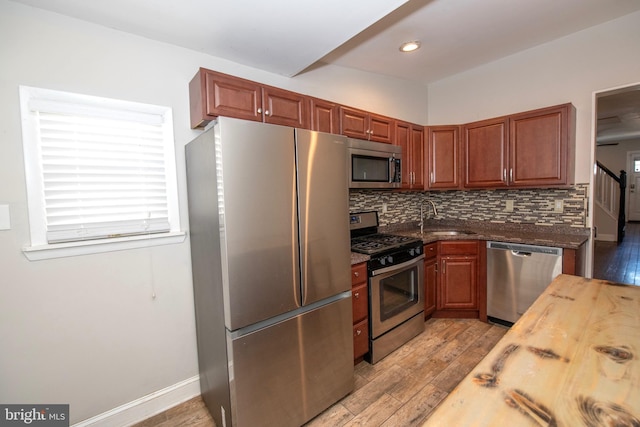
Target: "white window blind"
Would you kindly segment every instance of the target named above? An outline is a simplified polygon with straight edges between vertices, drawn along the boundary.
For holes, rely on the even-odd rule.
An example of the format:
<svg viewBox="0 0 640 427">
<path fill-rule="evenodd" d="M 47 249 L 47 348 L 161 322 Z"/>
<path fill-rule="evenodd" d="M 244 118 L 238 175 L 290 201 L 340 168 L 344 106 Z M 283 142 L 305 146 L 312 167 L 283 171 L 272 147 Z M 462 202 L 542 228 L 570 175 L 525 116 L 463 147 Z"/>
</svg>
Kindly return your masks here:
<svg viewBox="0 0 640 427">
<path fill-rule="evenodd" d="M 29 98 L 28 107 L 36 148 L 39 179 L 39 190 L 47 244 L 166 232 L 171 231 L 171 202 L 178 197 L 169 193 L 172 188 L 167 177 L 175 177 L 170 172 L 168 160 L 173 161 L 173 157 L 166 154 L 173 149 L 170 120 L 167 124 L 165 109 L 147 111 L 138 104 L 114 101 L 111 106 L 101 98 L 76 96 L 68 100 L 33 97 Z"/>
</svg>

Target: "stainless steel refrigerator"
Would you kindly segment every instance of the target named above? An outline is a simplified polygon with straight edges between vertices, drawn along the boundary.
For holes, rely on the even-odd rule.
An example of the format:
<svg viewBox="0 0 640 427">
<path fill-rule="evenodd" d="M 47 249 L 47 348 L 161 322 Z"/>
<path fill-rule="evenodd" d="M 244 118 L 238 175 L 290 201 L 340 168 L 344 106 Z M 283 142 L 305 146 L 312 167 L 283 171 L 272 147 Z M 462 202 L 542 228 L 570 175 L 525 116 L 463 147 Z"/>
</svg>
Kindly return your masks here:
<svg viewBox="0 0 640 427">
<path fill-rule="evenodd" d="M 201 391 L 204 400 L 217 426 L 300 426 L 353 390 L 353 342 L 346 158 L 346 139 L 340 136 L 222 117 L 210 128 L 186 146 L 190 235 Z"/>
</svg>

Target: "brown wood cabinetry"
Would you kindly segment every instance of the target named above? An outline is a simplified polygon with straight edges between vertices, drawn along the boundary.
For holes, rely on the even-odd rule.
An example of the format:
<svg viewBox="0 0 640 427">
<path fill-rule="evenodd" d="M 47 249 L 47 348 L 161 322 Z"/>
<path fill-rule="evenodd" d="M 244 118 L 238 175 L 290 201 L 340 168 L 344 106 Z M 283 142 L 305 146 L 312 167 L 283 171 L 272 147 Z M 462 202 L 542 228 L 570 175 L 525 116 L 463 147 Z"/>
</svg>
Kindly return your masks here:
<svg viewBox="0 0 640 427">
<path fill-rule="evenodd" d="M 425 319 L 431 316 L 436 311 L 438 276 L 437 243 L 432 243 L 424 246 L 425 261 L 424 268 L 424 284 L 425 306 L 425 312 L 424 310 Z"/>
<path fill-rule="evenodd" d="M 583 276 L 585 275 L 586 244 L 582 244 L 578 249 L 564 248 L 563 251 L 563 260 L 562 273 L 565 274 Z"/>
<path fill-rule="evenodd" d="M 570 104 L 556 106 L 513 115 L 509 117 L 509 156 L 510 164 L 509 185 L 524 187 L 562 185 L 572 184 L 574 179 L 575 121 L 575 108 Z"/>
<path fill-rule="evenodd" d="M 325 100 L 314 98 L 310 98 L 311 124 L 311 129 L 315 131 L 324 132 L 334 134 L 339 134 L 340 130 L 339 125 L 340 125 L 339 114 L 339 105 Z"/>
<path fill-rule="evenodd" d="M 192 128 L 204 127 L 210 121 L 219 116 L 224 116 L 302 128 L 310 128 L 310 119 L 309 114 L 310 102 L 308 98 L 303 95 L 293 92 L 260 84 L 255 82 L 201 68 L 189 84 L 191 123 Z"/>
<path fill-rule="evenodd" d="M 486 269 L 481 266 L 486 259 L 486 249 L 477 241 L 439 241 L 438 246 L 438 271 L 437 306 L 433 317 L 448 317 L 479 318 L 486 321 Z"/>
<path fill-rule="evenodd" d="M 352 266 L 352 297 L 353 319 L 354 361 L 360 361 L 369 350 L 368 307 L 368 289 L 367 270 L 366 263 L 361 263 Z"/>
<path fill-rule="evenodd" d="M 424 135 L 424 127 L 405 122 L 397 121 L 396 124 L 395 145 L 402 147 L 402 189 L 411 189 L 424 190 L 424 156 L 425 152 Z"/>
<path fill-rule="evenodd" d="M 460 159 L 459 126 L 432 126 L 428 128 L 428 152 L 427 156 L 428 162 L 428 183 L 427 188 L 432 189 L 455 189 L 460 188 Z"/>
<path fill-rule="evenodd" d="M 572 184 L 574 179 L 575 147 L 575 109 L 570 103 L 557 106 L 550 107 L 464 125 L 464 173 L 464 188 L 533 187 L 546 187 Z"/>
<path fill-rule="evenodd" d="M 423 127 L 380 115 L 206 69 L 201 67 L 189 84 L 191 128 L 202 128 L 219 115 L 344 135 L 349 137 L 399 145 L 403 147 L 403 189 L 445 190 L 465 188 L 522 188 L 564 186 L 573 184 L 575 163 L 575 107 L 569 103 L 466 124 L 462 126 L 452 125 Z"/>
<path fill-rule="evenodd" d="M 463 149 L 464 187 L 468 188 L 507 187 L 508 161 L 508 121 L 507 117 L 503 117 L 466 124 L 463 126 L 464 138 Z"/>
<path fill-rule="evenodd" d="M 342 106 L 340 108 L 340 134 L 354 138 L 369 140 L 384 143 L 394 143 L 394 121 L 393 119 L 364 111 Z"/>
</svg>

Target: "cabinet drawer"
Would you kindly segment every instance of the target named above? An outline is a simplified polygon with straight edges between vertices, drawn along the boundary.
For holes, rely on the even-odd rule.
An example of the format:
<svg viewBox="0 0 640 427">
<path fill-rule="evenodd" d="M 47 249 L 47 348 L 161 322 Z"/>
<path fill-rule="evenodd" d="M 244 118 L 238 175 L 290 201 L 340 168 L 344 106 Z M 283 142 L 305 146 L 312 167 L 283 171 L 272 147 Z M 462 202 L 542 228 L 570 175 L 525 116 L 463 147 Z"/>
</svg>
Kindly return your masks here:
<svg viewBox="0 0 640 427">
<path fill-rule="evenodd" d="M 438 253 L 437 248 L 437 241 L 436 243 L 432 243 L 430 244 L 424 245 L 424 249 L 425 259 L 428 259 L 437 256 Z"/>
<path fill-rule="evenodd" d="M 354 324 L 359 322 L 368 317 L 368 288 L 366 283 L 352 288 L 352 293 L 353 322 Z"/>
<path fill-rule="evenodd" d="M 353 326 L 354 352 L 354 360 L 364 355 L 368 352 L 369 346 L 368 321 L 368 319 L 366 319 Z"/>
<path fill-rule="evenodd" d="M 367 282 L 367 263 L 360 263 L 352 266 L 352 286 L 356 286 L 363 283 Z"/>
<path fill-rule="evenodd" d="M 441 241 L 439 249 L 439 255 L 454 255 L 465 254 L 474 255 L 478 253 L 478 241 Z"/>
</svg>

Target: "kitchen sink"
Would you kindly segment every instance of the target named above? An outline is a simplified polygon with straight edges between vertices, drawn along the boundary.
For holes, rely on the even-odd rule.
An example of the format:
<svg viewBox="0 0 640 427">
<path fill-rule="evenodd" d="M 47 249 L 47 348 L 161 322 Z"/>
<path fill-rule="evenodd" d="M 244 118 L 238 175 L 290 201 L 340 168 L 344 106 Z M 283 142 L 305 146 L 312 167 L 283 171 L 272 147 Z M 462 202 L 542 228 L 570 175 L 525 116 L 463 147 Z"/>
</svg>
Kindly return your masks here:
<svg viewBox="0 0 640 427">
<path fill-rule="evenodd" d="M 476 234 L 475 232 L 463 230 L 437 230 L 433 231 L 426 231 L 425 234 L 428 234 L 436 236 L 446 236 L 467 235 Z"/>
</svg>

